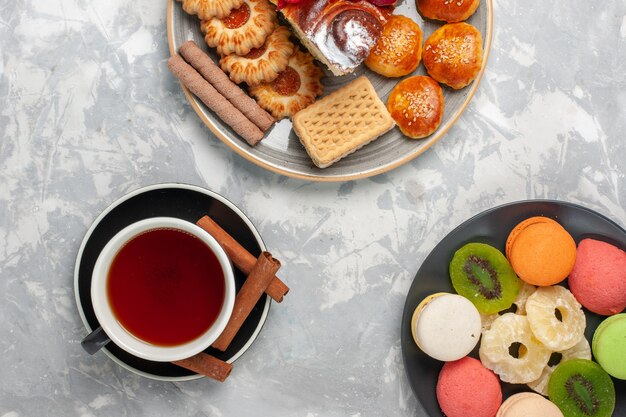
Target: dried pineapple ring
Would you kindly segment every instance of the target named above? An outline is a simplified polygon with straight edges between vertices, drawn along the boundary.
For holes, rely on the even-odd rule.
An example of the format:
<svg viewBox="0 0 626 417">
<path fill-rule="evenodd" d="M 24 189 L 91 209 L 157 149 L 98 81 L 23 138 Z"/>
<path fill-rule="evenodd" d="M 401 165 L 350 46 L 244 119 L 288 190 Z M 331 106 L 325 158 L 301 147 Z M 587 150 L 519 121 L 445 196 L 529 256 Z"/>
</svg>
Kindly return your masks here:
<svg viewBox="0 0 626 417">
<path fill-rule="evenodd" d="M 516 314 L 522 315 L 526 314 L 526 303 L 529 297 L 536 291 L 537 287 L 533 285 L 524 282 L 519 292 L 517 297 L 513 303 L 517 306 Z"/>
<path fill-rule="evenodd" d="M 498 374 L 502 381 L 512 383 L 528 383 L 539 378 L 550 357 L 551 352 L 534 337 L 526 316 L 510 313 L 506 313 L 495 320 L 492 324 L 490 329 L 483 334 L 479 354 L 481 361 L 484 366 Z M 518 358 L 510 354 L 511 349 L 516 343 L 520 343 Z"/>
<path fill-rule="evenodd" d="M 513 302 L 516 308 L 515 314 L 521 315 L 525 315 L 526 313 L 525 305 L 528 298 L 536 289 L 536 286 L 531 285 L 524 282 L 521 287 L 516 298 Z M 494 321 L 500 316 L 497 312 L 493 314 L 481 314 L 482 324 L 481 333 L 483 333 L 489 329 Z"/>
<path fill-rule="evenodd" d="M 550 287 L 540 287 L 529 297 L 526 303 L 527 316 L 532 331 L 536 338 L 548 348 L 554 351 L 564 351 L 576 345 L 583 336 L 586 324 L 586 319 L 581 306 L 570 291 L 561 286 L 552 286 Z"/>
<path fill-rule="evenodd" d="M 528 383 L 527 385 L 536 392 L 545 396 L 548 396 L 548 382 L 554 370 L 559 363 L 571 359 L 591 359 L 591 349 L 589 343 L 584 336 L 576 345 L 569 349 L 559 353 L 561 354 L 561 358 L 559 362 L 551 366 L 550 365 L 546 365 L 540 377 L 535 381 Z"/>
</svg>

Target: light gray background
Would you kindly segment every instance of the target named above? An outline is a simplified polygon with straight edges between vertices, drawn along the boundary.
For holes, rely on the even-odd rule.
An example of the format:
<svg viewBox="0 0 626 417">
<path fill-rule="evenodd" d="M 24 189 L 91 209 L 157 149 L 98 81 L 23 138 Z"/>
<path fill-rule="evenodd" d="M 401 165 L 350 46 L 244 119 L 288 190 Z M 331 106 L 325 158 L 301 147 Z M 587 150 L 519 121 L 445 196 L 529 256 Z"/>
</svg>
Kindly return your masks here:
<svg viewBox="0 0 626 417">
<path fill-rule="evenodd" d="M 240 158 L 212 136 L 188 105 L 177 81 L 167 72 L 166 1 L 0 0 L 0 385 L 0 417 L 57 416 L 408 416 L 423 415 L 406 379 L 401 358 L 399 325 L 406 293 L 422 260 L 439 240 L 466 218 L 501 203 L 532 198 L 551 198 L 582 204 L 625 226 L 626 178 L 626 4 L 623 0 L 554 2 L 494 0 L 494 41 L 486 72 L 473 102 L 452 130 L 429 151 L 403 167 L 371 179 L 331 184 L 301 182 L 268 172 Z M 81 239 L 96 216 L 115 199 L 144 185 L 173 181 L 201 185 L 221 193 L 243 209 L 259 229 L 270 250 L 283 261 L 282 277 L 293 289 L 282 305 L 274 305 L 260 337 L 236 365 L 232 375 L 223 385 L 206 379 L 181 383 L 156 382 L 127 372 L 103 355 L 87 356 L 77 343 L 86 334 L 74 303 L 72 280 L 75 258 Z"/>
</svg>

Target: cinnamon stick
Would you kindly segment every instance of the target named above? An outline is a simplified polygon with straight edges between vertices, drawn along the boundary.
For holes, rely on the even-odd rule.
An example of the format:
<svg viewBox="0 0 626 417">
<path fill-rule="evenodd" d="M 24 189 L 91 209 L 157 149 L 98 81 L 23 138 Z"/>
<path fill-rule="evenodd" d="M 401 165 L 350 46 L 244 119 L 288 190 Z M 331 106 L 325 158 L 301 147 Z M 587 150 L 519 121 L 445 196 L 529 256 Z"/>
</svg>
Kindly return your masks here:
<svg viewBox="0 0 626 417">
<path fill-rule="evenodd" d="M 228 100 L 221 94 L 191 66 L 179 55 L 174 55 L 168 61 L 168 66 L 170 70 L 180 81 L 184 85 L 205 104 L 223 121 L 251 145 L 254 145 L 262 139 L 265 134 Z"/>
<path fill-rule="evenodd" d="M 224 330 L 218 338 L 212 345 L 215 348 L 222 351 L 226 350 L 248 316 L 275 275 L 281 264 L 278 260 L 273 258 L 269 252 L 262 252 L 243 285 L 236 296 L 234 308 L 230 318 Z"/>
<path fill-rule="evenodd" d="M 221 70 L 207 54 L 193 41 L 189 40 L 182 44 L 179 49 L 181 56 L 193 67 L 220 93 L 227 99 L 249 119 L 263 131 L 267 131 L 276 121 L 272 116 L 258 105 L 256 101 L 246 94 L 242 89 L 229 79 L 225 72 Z"/>
<path fill-rule="evenodd" d="M 222 382 L 228 377 L 231 372 L 233 367 L 232 364 L 225 362 L 203 352 L 201 352 L 189 358 L 172 362 L 173 363 L 184 368 L 216 380 Z"/>
<path fill-rule="evenodd" d="M 223 248 L 234 265 L 245 274 L 249 274 L 257 261 L 257 259 L 251 254 L 215 222 L 208 216 L 204 216 L 195 223 L 213 236 Z M 279 303 L 283 300 L 284 296 L 288 293 L 289 289 L 278 277 L 274 276 L 268 287 L 265 291 L 273 300 Z"/>
</svg>

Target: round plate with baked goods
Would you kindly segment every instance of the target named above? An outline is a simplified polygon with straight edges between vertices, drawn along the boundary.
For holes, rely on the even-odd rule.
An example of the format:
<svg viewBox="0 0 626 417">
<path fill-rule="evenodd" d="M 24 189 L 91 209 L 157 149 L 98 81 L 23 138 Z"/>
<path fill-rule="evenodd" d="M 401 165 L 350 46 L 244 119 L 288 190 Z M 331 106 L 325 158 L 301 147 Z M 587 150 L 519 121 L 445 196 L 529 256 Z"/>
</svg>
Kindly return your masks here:
<svg viewBox="0 0 626 417">
<path fill-rule="evenodd" d="M 492 38 L 492 0 L 169 0 L 167 15 L 168 40 L 171 56 L 168 66 L 180 83 L 191 106 L 211 131 L 237 154 L 266 169 L 295 178 L 317 181 L 342 181 L 368 177 L 388 171 L 417 157 L 444 136 L 465 110 L 476 90 L 485 68 Z"/>
<path fill-rule="evenodd" d="M 510 203 L 487 210 L 462 223 L 441 240 L 423 261 L 407 294 L 401 325 L 401 345 L 406 375 L 419 403 L 429 417 L 532 415 L 559 416 L 567 415 L 626 416 L 626 367 L 622 365 L 626 344 L 602 351 L 602 343 L 609 343 L 600 330 L 623 318 L 626 305 L 626 229 L 601 214 L 576 204 L 549 200 L 531 200 Z M 605 359 L 617 351 L 620 358 Z M 579 407 L 582 411 L 577 414 L 571 410 Z"/>
</svg>

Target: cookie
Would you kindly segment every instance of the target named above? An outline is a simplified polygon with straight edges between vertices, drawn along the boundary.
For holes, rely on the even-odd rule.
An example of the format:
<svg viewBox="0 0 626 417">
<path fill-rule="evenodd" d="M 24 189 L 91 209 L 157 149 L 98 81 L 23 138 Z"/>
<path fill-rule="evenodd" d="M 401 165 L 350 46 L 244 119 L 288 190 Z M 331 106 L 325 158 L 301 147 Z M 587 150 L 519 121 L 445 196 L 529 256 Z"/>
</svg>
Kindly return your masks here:
<svg viewBox="0 0 626 417">
<path fill-rule="evenodd" d="M 231 80 L 237 83 L 245 82 L 248 86 L 254 86 L 275 80 L 278 76 L 287 66 L 290 58 L 293 54 L 295 46 L 289 39 L 290 33 L 286 27 L 282 26 L 278 26 L 268 37 L 263 45 L 259 48 L 252 49 L 249 53 L 243 56 L 233 54 L 222 57 L 220 61 L 220 66 L 224 72 L 228 73 Z"/>
<path fill-rule="evenodd" d="M 244 0 L 240 7 L 233 9 L 226 17 L 203 20 L 201 24 L 201 30 L 205 34 L 204 39 L 208 46 L 216 48 L 218 53 L 222 56 L 232 54 L 245 55 L 255 48 L 259 48 L 264 44 L 266 39 L 274 30 L 277 25 L 277 17 L 273 6 L 266 0 Z"/>
<path fill-rule="evenodd" d="M 268 111 L 277 119 L 291 117 L 299 111 L 310 105 L 323 91 L 321 80 L 323 72 L 314 62 L 313 56 L 308 53 L 297 50 L 289 59 L 287 67 L 282 71 L 278 75 L 272 82 L 260 84 L 249 88 L 250 94 L 255 97 L 259 105 Z"/>
<path fill-rule="evenodd" d="M 361 76 L 313 104 L 293 117 L 293 128 L 315 165 L 321 168 L 327 167 L 335 162 L 369 143 L 392 128 L 394 123 L 371 83 L 365 76 Z"/>
</svg>

